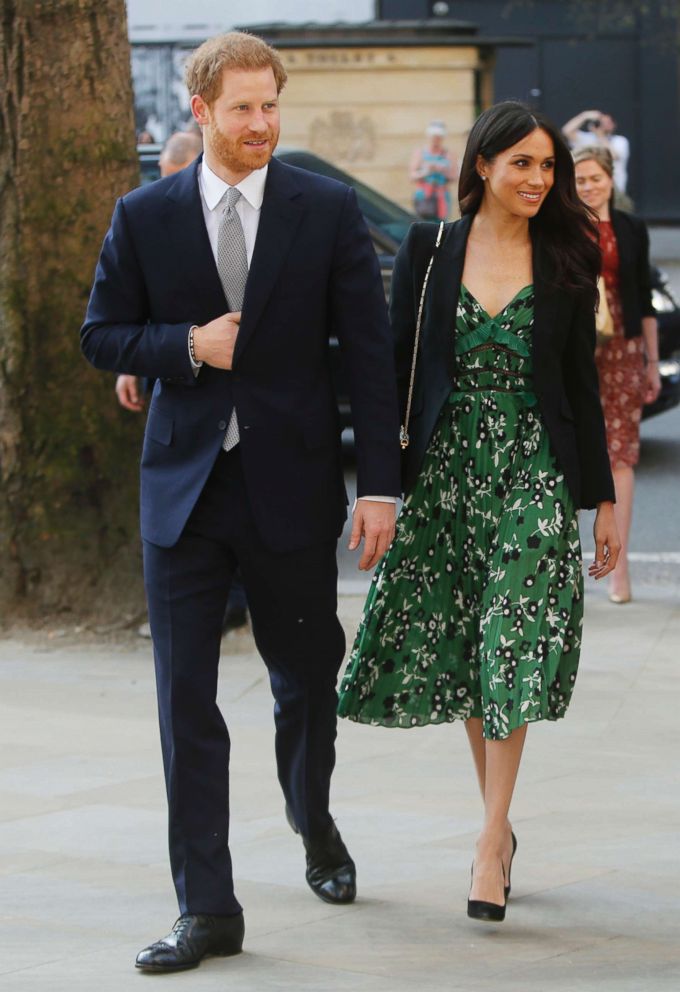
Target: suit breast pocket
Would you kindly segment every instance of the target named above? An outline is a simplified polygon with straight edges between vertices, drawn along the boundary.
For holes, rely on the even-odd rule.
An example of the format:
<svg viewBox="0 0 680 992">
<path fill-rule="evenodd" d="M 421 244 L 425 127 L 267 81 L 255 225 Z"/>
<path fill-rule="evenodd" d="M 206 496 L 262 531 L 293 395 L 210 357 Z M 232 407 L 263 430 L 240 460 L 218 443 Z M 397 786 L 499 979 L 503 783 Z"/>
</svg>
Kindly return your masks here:
<svg viewBox="0 0 680 992">
<path fill-rule="evenodd" d="M 171 445 L 174 431 L 174 422 L 172 418 L 152 407 L 149 413 L 146 426 L 145 437 L 158 443 L 167 446 Z"/>
</svg>

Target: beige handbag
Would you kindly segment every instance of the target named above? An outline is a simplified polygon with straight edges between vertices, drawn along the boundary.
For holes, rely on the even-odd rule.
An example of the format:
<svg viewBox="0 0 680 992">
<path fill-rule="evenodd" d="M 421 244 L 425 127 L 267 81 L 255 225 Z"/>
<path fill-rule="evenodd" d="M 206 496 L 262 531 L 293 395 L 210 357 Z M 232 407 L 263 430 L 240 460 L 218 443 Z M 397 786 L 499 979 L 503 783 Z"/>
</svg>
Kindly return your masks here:
<svg viewBox="0 0 680 992">
<path fill-rule="evenodd" d="M 599 303 L 595 315 L 595 319 L 597 343 L 601 345 L 610 340 L 614 335 L 614 322 L 607 302 L 606 287 L 604 277 L 600 275 L 597 281 L 597 287 L 599 295 Z"/>
<path fill-rule="evenodd" d="M 410 440 L 408 430 L 411 408 L 421 325 L 425 298 L 429 277 L 435 257 L 436 251 L 440 245 L 444 230 L 444 222 L 442 221 L 439 226 L 433 252 L 426 270 L 423 282 L 417 315 L 408 394 L 404 420 L 400 430 L 400 443 L 402 449 L 407 449 Z"/>
</svg>

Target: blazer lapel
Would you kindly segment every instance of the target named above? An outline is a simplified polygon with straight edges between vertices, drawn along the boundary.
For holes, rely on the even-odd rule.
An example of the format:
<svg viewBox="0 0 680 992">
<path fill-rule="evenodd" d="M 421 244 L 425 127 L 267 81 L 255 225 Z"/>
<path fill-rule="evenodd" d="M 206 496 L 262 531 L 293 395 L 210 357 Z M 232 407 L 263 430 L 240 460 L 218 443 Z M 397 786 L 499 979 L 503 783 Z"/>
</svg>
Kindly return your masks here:
<svg viewBox="0 0 680 992">
<path fill-rule="evenodd" d="M 302 192 L 296 181 L 294 172 L 272 158 L 269 166 L 255 246 L 247 281 L 241 321 L 234 356 L 234 365 L 238 361 L 254 332 L 260 317 L 275 285 L 281 268 L 303 215 Z"/>
<path fill-rule="evenodd" d="M 563 322 L 570 319 L 572 304 L 572 298 L 570 294 L 548 283 L 534 265 L 533 279 L 534 293 L 534 318 L 532 330 L 532 353 L 534 384 L 537 391 L 544 380 L 544 373 L 550 362 L 549 353 L 555 346 L 555 335 Z M 535 258 L 537 247 L 534 239 L 533 248 Z"/>
<path fill-rule="evenodd" d="M 610 218 L 616 242 L 619 260 L 619 267 L 620 271 L 635 271 L 635 256 L 631 242 L 629 231 L 625 224 L 625 220 L 617 209 L 610 210 Z"/>
<path fill-rule="evenodd" d="M 427 297 L 427 304 L 430 315 L 428 321 L 437 352 L 445 356 L 449 378 L 452 382 L 455 374 L 455 329 L 456 313 L 464 266 L 466 246 L 474 214 L 467 214 L 447 229 L 442 243 L 436 255 L 431 274 Z"/>
<path fill-rule="evenodd" d="M 543 360 L 544 346 L 548 339 L 548 329 L 553 319 L 554 293 L 550 292 L 549 288 L 534 266 L 533 278 L 534 294 L 534 319 L 531 331 L 532 351 L 532 358 L 535 382 L 540 380 L 540 370 L 544 364 Z"/>
<path fill-rule="evenodd" d="M 455 378 L 455 319 L 465 260 L 465 252 L 474 214 L 466 214 L 457 222 L 449 226 L 432 269 L 427 297 L 428 322 L 438 353 L 445 356 L 450 382 Z M 532 346 L 535 370 L 545 366 L 544 356 L 546 349 L 550 347 L 551 329 L 557 326 L 560 316 L 560 294 L 546 284 L 535 268 L 533 275 L 534 293 L 534 322 L 532 332 Z"/>
<path fill-rule="evenodd" d="M 212 251 L 204 219 L 202 203 L 198 182 L 198 166 L 203 156 L 194 163 L 178 173 L 175 182 L 171 184 L 167 192 L 168 208 L 167 224 L 171 243 L 182 263 L 186 276 L 193 284 L 206 312 L 216 316 L 226 311 L 226 300 Z"/>
</svg>

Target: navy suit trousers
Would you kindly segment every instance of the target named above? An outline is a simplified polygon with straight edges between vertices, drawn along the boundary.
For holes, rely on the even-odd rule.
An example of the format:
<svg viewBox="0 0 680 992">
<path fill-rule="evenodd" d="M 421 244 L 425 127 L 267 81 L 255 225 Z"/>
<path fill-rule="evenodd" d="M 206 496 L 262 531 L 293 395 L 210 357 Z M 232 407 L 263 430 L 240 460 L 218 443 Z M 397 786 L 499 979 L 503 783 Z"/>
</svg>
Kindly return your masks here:
<svg viewBox="0 0 680 992">
<path fill-rule="evenodd" d="M 145 579 L 154 649 L 161 738 L 169 809 L 169 838 L 171 867 L 181 912 L 231 915 L 241 911 L 234 892 L 229 844 L 229 732 L 216 701 L 222 621 L 234 570 L 240 569 L 249 605 L 255 641 L 267 667 L 275 703 L 276 753 L 279 781 L 299 829 L 309 839 L 324 833 L 330 824 L 329 789 L 335 758 L 337 679 L 346 643 L 337 615 L 337 570 L 335 541 L 287 553 L 274 553 L 262 543 L 251 514 L 237 447 L 227 454 L 222 451 L 177 544 L 170 548 L 144 543 Z"/>
</svg>

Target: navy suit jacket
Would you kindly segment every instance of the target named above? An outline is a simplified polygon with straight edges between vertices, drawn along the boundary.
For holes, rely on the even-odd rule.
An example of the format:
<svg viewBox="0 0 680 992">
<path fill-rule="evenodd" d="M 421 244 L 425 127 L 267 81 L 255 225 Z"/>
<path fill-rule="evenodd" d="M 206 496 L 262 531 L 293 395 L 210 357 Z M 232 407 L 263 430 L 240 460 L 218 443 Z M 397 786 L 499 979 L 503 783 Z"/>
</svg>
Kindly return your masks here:
<svg viewBox="0 0 680 992">
<path fill-rule="evenodd" d="M 550 284 L 534 271 L 534 316 L 532 348 L 534 388 L 556 460 L 564 475 L 577 507 L 591 508 L 601 501 L 614 499 L 614 489 L 607 449 L 604 419 L 599 396 L 598 375 L 594 359 L 595 339 L 594 304 L 576 294 Z M 468 237 L 473 218 L 472 213 L 447 226 L 433 265 L 424 306 L 410 425 L 410 443 L 405 453 L 403 471 L 405 492 L 413 487 L 442 407 L 455 383 L 455 322 Z M 437 227 L 430 223 L 413 224 L 395 259 L 390 310 L 396 349 L 396 362 L 401 410 L 405 410 L 415 332 L 416 317 L 425 270 L 433 253 Z"/>
<path fill-rule="evenodd" d="M 118 201 L 101 252 L 81 337 L 83 353 L 96 368 L 156 378 L 146 428 L 141 469 L 141 523 L 144 540 L 171 547 L 178 539 L 218 455 L 234 403 L 239 420 L 243 469 L 250 502 L 263 541 L 274 551 L 288 551 L 337 538 L 347 514 L 342 468 L 338 411 L 329 369 L 329 335 L 338 337 L 349 382 L 357 455 L 358 495 L 398 495 L 399 487 L 398 417 L 392 344 L 378 262 L 353 190 L 343 184 L 272 160 L 268 171 L 257 236 L 245 293 L 240 327 L 231 372 L 205 366 L 195 378 L 188 354 L 188 330 L 224 314 L 228 309 L 205 227 L 198 183 L 198 161 L 176 175 L 130 192 Z"/>
</svg>

